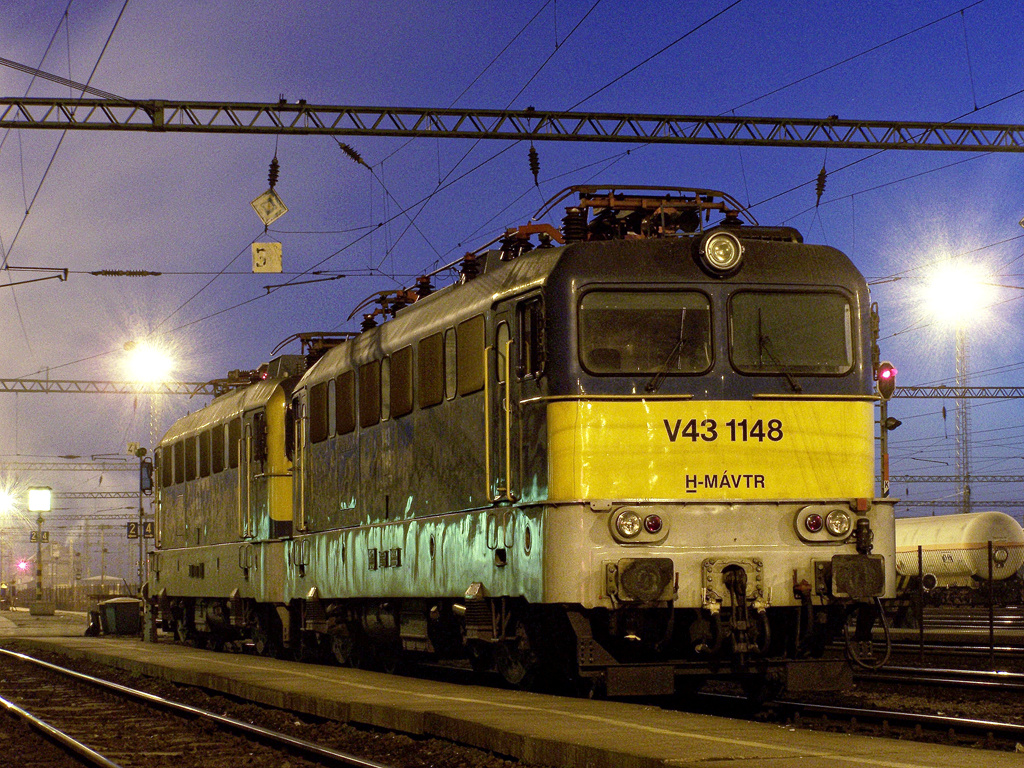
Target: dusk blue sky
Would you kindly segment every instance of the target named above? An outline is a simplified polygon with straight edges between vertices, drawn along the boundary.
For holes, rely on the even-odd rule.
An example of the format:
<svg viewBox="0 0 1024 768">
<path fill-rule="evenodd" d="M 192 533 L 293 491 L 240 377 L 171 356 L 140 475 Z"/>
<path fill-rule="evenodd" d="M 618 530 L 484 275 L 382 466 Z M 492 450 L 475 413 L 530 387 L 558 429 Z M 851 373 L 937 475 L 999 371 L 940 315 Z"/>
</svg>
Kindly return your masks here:
<svg viewBox="0 0 1024 768">
<path fill-rule="evenodd" d="M 795 225 L 807 240 L 843 249 L 869 278 L 882 315 L 882 355 L 896 364 L 902 386 L 954 382 L 954 332 L 934 322 L 919 294 L 928 267 L 958 257 L 986 265 L 1001 286 L 1022 286 L 1022 155 L 996 154 L 539 142 L 540 184 L 535 188 L 523 142 L 344 138 L 373 169 L 354 164 L 332 138 L 83 132 L 60 132 L 19 130 L 0 134 L 0 243 L 9 265 L 69 268 L 70 279 L 0 289 L 0 377 L 119 380 L 124 343 L 150 335 L 174 347 L 178 380 L 205 381 L 267 361 L 278 342 L 299 331 L 356 330 L 348 313 L 370 293 L 402 285 L 527 220 L 543 201 L 572 183 L 655 184 L 720 188 L 744 202 L 761 223 Z M 0 17 L 0 56 L 125 97 L 207 100 L 398 106 L 566 109 L 650 113 L 1024 123 L 1024 4 L 1011 0 L 913 2 L 531 0 L 524 2 L 234 2 L 11 0 Z M 150 445 L 150 436 L 202 402 L 178 397 L 159 402 L 113 396 L 0 394 L 0 453 L 4 457 L 123 453 L 128 440 Z M 1022 289 L 996 288 L 991 307 L 969 331 L 971 382 L 980 386 L 1019 385 L 1023 376 Z M 905 423 L 892 437 L 892 474 L 951 474 L 954 469 L 953 402 L 895 400 L 890 411 Z M 972 469 L 983 474 L 1024 474 L 1024 411 L 1018 402 L 975 402 Z M 318 267 L 349 277 L 270 292 L 281 276 L 250 274 L 250 243 L 256 238 L 282 241 L 286 273 Z M 248 202 L 266 189 L 268 164 L 276 152 L 281 168 L 277 190 L 291 210 L 265 234 Z M 72 96 L 65 87 L 0 66 L 0 94 Z M 69 490 L 131 488 L 135 478 L 66 474 L 33 478 Z M 976 486 L 979 510 L 987 500 L 1020 499 L 1019 484 Z M 920 500 L 953 495 L 951 486 L 900 485 L 893 494 Z M 90 276 L 97 269 L 146 269 L 165 274 L 137 279 Z M 817 208 L 814 181 L 824 165 L 828 182 Z M 0 275 L 0 285 L 26 278 L 25 272 Z M 86 513 L 108 503 L 68 503 Z"/>
</svg>

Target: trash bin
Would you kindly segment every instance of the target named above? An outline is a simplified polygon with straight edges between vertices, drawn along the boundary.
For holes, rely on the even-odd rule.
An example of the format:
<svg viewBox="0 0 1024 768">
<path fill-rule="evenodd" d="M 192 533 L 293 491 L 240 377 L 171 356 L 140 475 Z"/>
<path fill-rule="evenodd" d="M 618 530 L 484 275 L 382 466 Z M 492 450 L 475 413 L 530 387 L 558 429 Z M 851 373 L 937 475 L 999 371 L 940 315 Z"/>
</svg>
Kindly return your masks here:
<svg viewBox="0 0 1024 768">
<path fill-rule="evenodd" d="M 101 622 L 104 634 L 119 635 L 138 635 L 141 631 L 141 611 L 142 601 L 136 598 L 127 597 L 111 598 L 98 604 L 101 614 Z"/>
</svg>

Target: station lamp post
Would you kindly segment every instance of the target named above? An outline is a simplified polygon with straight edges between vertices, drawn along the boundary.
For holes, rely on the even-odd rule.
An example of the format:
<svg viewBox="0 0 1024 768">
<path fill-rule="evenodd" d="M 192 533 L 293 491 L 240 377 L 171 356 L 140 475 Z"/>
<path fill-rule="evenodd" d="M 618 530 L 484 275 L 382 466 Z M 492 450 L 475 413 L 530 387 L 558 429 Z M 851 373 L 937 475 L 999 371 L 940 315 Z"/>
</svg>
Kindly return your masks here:
<svg viewBox="0 0 1024 768">
<path fill-rule="evenodd" d="M 2 537 L 3 525 L 6 521 L 7 517 L 14 511 L 15 505 L 15 496 L 7 489 L 0 486 L 0 582 L 4 581 L 3 553 L 2 546 Z"/>
<path fill-rule="evenodd" d="M 37 513 L 37 527 L 36 536 L 37 550 L 36 573 L 36 587 L 35 602 L 32 606 L 30 612 L 36 615 L 52 615 L 54 611 L 53 606 L 43 602 L 43 585 L 42 580 L 43 576 L 42 553 L 43 533 L 42 528 L 43 514 L 51 510 L 52 489 L 48 487 L 33 487 L 28 489 L 28 511 Z"/>
<path fill-rule="evenodd" d="M 970 427 L 970 413 L 968 401 L 963 394 L 969 383 L 968 328 L 983 323 L 995 297 L 993 275 L 980 265 L 958 259 L 931 273 L 924 291 L 933 316 L 943 324 L 955 330 L 956 386 L 960 391 L 955 402 L 956 472 L 959 488 L 959 511 L 963 513 L 971 512 Z"/>
</svg>

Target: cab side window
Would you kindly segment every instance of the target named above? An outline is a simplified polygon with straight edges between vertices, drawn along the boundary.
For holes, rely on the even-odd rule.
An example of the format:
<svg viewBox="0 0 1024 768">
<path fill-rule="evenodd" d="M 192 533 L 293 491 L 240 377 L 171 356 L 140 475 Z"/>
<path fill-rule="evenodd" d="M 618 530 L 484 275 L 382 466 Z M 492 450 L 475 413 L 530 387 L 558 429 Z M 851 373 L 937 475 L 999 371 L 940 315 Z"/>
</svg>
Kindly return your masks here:
<svg viewBox="0 0 1024 768">
<path fill-rule="evenodd" d="M 484 383 L 484 366 L 483 362 L 484 340 L 484 315 L 479 315 L 459 324 L 456 329 L 457 353 L 457 389 L 459 395 L 466 395 L 483 389 Z"/>
<path fill-rule="evenodd" d="M 309 391 L 309 442 L 316 443 L 324 441 L 328 435 L 328 401 L 327 382 L 322 382 L 312 387 Z"/>
<path fill-rule="evenodd" d="M 359 424 L 361 428 L 366 428 L 379 423 L 381 416 L 381 382 L 380 361 L 372 361 L 359 367 Z"/>
<path fill-rule="evenodd" d="M 444 399 L 444 344 L 442 334 L 436 333 L 419 341 L 417 367 L 419 408 L 424 408 L 440 404 Z"/>
<path fill-rule="evenodd" d="M 545 346 L 543 304 L 539 296 L 522 302 L 517 306 L 517 317 L 519 329 L 519 352 L 517 372 L 520 378 L 537 378 L 543 374 L 545 359 Z"/>
</svg>

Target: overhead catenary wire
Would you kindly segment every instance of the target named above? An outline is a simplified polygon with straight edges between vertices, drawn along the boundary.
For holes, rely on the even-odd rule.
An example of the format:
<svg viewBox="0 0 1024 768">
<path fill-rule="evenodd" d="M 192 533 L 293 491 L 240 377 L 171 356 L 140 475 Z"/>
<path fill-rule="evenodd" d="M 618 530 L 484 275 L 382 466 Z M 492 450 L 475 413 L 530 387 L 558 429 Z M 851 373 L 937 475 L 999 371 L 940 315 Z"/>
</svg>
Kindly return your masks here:
<svg viewBox="0 0 1024 768">
<path fill-rule="evenodd" d="M 481 141 L 477 139 L 445 175 L 439 182 L 434 192 L 429 195 L 403 231 L 390 247 L 397 247 L 418 217 L 437 193 L 441 191 L 445 182 L 461 165 Z M 517 93 L 508 100 L 504 108 L 508 109 L 519 97 L 547 65 L 558 51 L 556 48 L 541 64 L 527 80 Z M 599 5 L 602 0 L 596 0 L 590 8 L 568 33 L 562 43 L 568 41 Z M 503 154 L 505 150 L 499 150 L 489 159 L 493 159 Z M 508 146 L 515 146 L 520 142 L 516 141 Z M 479 164 L 476 168 L 483 167 Z M 464 178 L 465 174 L 459 177 Z"/>
</svg>

